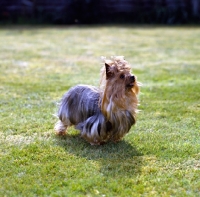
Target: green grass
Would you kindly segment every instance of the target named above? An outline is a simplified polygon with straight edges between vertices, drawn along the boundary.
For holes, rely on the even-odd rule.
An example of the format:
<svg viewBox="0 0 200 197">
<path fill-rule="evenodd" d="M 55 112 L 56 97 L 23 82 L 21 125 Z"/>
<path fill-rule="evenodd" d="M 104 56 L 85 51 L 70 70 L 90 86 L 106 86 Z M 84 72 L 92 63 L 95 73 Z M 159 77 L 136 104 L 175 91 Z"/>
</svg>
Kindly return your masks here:
<svg viewBox="0 0 200 197">
<path fill-rule="evenodd" d="M 200 29 L 193 27 L 162 27 L 98 26 L 96 27 L 8 27 L 0 29 L 0 133 L 0 196 L 15 197 L 20 196 L 99 196 L 103 197 L 118 196 L 181 196 L 200 196 L 200 61 L 199 57 L 200 45 Z M 57 119 L 52 115 L 56 113 L 56 104 L 67 89 L 76 84 L 90 84 L 98 86 L 100 65 L 100 59 L 102 55 L 108 57 L 112 55 L 123 55 L 131 63 L 133 72 L 143 84 L 140 96 L 140 112 L 137 117 L 137 123 L 120 143 L 111 143 L 101 146 L 91 146 L 80 137 L 77 131 L 71 128 L 67 137 L 59 138 L 54 135 L 53 127 Z"/>
</svg>

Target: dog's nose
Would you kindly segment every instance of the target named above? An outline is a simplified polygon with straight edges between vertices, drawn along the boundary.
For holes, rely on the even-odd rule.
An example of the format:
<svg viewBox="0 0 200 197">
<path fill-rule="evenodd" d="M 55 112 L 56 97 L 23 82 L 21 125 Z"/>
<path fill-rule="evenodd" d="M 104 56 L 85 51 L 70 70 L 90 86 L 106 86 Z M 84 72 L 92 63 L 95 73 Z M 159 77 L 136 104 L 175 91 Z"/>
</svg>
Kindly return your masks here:
<svg viewBox="0 0 200 197">
<path fill-rule="evenodd" d="M 133 74 L 130 78 L 133 83 L 135 80 L 135 76 Z"/>
</svg>

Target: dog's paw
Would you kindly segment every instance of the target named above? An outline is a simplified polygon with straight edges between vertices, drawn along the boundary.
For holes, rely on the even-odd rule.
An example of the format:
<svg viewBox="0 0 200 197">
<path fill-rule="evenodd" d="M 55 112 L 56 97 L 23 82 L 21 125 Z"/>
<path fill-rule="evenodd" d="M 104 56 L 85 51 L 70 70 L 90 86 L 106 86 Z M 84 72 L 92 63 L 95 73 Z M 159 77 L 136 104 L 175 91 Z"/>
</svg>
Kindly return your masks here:
<svg viewBox="0 0 200 197">
<path fill-rule="evenodd" d="M 54 133 L 58 136 L 66 136 L 67 132 L 65 131 L 57 131 Z"/>
</svg>

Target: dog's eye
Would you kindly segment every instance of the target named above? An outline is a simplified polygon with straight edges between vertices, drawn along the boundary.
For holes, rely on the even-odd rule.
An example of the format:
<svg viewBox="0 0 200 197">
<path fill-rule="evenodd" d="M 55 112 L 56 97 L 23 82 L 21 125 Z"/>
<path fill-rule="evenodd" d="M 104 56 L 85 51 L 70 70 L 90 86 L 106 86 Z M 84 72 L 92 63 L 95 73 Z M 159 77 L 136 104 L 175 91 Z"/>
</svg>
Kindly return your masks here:
<svg viewBox="0 0 200 197">
<path fill-rule="evenodd" d="M 121 79 L 124 79 L 125 77 L 124 73 L 123 75 L 122 73 L 120 76 Z"/>
</svg>

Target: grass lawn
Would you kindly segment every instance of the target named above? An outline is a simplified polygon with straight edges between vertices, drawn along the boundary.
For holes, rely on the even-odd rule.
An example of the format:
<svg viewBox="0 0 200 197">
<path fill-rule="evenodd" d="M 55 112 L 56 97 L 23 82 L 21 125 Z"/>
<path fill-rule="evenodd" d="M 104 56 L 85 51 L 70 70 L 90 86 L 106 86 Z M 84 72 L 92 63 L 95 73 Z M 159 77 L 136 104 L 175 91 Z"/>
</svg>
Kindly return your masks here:
<svg viewBox="0 0 200 197">
<path fill-rule="evenodd" d="M 72 27 L 18 27 L 1 27 L 0 32 L 0 159 L 0 196 L 15 197 L 50 196 L 54 197 L 67 196 L 99 196 L 103 197 L 120 196 L 124 197 L 131 196 L 200 196 L 200 28 L 190 27 L 140 27 L 122 26 Z M 101 67 L 100 59 L 102 55 L 108 57 L 112 55 L 123 55 L 131 63 L 133 72 L 143 84 L 140 96 L 140 112 L 137 117 L 137 123 L 120 143 L 110 143 L 100 146 L 92 146 L 79 137 L 79 132 L 70 127 L 68 136 L 64 138 L 55 137 L 53 129 L 54 125 L 57 120 L 53 115 L 57 111 L 56 104 L 64 93 L 72 86 L 80 83 L 98 86 L 99 78 L 99 71 Z"/>
</svg>

